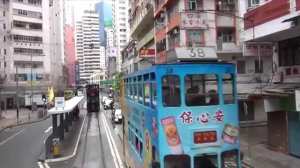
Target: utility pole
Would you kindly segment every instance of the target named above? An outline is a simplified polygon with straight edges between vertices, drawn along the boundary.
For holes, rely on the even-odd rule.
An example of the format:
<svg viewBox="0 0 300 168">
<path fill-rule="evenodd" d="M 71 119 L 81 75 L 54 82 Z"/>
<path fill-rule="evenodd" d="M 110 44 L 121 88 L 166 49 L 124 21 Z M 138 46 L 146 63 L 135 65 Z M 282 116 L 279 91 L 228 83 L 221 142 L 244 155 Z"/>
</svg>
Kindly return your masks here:
<svg viewBox="0 0 300 168">
<path fill-rule="evenodd" d="M 16 87 L 17 99 L 17 103 L 16 101 L 17 105 L 17 125 L 19 121 L 19 93 L 18 78 L 19 78 L 18 73 L 18 66 L 16 63 Z"/>
<path fill-rule="evenodd" d="M 33 86 L 32 81 L 33 83 L 33 78 L 32 69 L 33 65 L 32 58 L 32 54 L 31 56 L 31 73 L 30 78 L 31 82 L 30 80 L 31 92 L 31 110 L 33 113 Z"/>
</svg>

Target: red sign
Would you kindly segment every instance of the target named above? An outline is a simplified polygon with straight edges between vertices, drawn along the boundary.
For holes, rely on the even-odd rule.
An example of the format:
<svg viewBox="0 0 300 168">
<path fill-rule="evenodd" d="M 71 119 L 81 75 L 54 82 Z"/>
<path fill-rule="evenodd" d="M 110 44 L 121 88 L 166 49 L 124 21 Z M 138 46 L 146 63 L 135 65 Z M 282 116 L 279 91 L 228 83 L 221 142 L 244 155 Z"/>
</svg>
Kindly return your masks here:
<svg viewBox="0 0 300 168">
<path fill-rule="evenodd" d="M 155 56 L 155 49 L 141 49 L 139 53 L 139 57 L 142 58 L 154 58 Z"/>
</svg>

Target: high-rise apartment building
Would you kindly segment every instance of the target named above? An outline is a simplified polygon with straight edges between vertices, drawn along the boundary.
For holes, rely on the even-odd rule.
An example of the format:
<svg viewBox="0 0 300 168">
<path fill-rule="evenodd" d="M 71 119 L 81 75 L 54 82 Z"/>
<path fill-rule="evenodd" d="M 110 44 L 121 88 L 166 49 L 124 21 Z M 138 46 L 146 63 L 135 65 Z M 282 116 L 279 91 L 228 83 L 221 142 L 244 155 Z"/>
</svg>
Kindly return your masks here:
<svg viewBox="0 0 300 168">
<path fill-rule="evenodd" d="M 149 62 L 155 62 L 155 44 L 154 39 L 155 35 L 154 22 L 154 16 L 153 5 L 151 4 L 151 0 L 143 0 L 145 1 L 140 0 L 136 1 L 137 0 L 129 0 L 129 17 L 131 40 L 126 47 L 123 52 L 122 59 L 122 69 L 124 73 L 130 73 L 134 71 L 153 65 Z M 148 54 L 142 54 L 146 52 Z"/>
<path fill-rule="evenodd" d="M 24 98 L 23 96 L 27 96 L 33 92 L 35 94 L 46 92 L 48 86 L 52 85 L 55 90 L 63 89 L 63 82 L 61 82 L 62 76 L 62 55 L 63 51 L 61 48 L 63 40 L 61 38 L 61 30 L 59 22 L 59 9 L 55 2 L 47 0 L 25 0 L 21 1 L 15 0 L 4 0 L 0 2 L 1 16 L 0 22 L 1 24 L 0 34 L 1 42 L 0 49 L 3 62 L 5 59 L 5 76 L 6 76 L 3 86 L 5 91 L 7 103 L 6 104 L 8 108 L 14 107 L 17 101 L 15 96 L 17 89 L 22 97 L 20 99 Z M 56 23 L 54 25 L 53 23 L 55 19 Z M 16 83 L 18 83 L 18 87 L 16 87 Z"/>
<path fill-rule="evenodd" d="M 122 62 L 121 55 L 121 51 L 125 48 L 126 44 L 129 40 L 130 35 L 129 33 L 128 14 L 129 5 L 128 0 L 113 0 L 113 29 L 115 36 L 114 42 L 117 48 L 118 53 L 116 65 L 117 67 L 117 71 L 121 71 L 121 66 Z"/>
<path fill-rule="evenodd" d="M 74 86 L 76 85 L 75 72 L 75 64 L 76 60 L 75 47 L 75 36 L 74 38 L 75 30 L 75 26 L 74 9 L 73 5 L 68 2 L 69 1 L 64 1 L 64 39 L 65 43 L 64 46 L 65 52 L 66 64 L 68 72 L 68 86 Z"/>
<path fill-rule="evenodd" d="M 114 33 L 112 28 L 107 28 L 109 27 L 105 28 L 106 40 L 106 61 L 107 79 L 112 79 L 117 70 L 116 69 L 116 64 L 118 53 L 117 48 L 114 43 Z"/>
<path fill-rule="evenodd" d="M 100 2 L 95 5 L 95 9 L 99 15 L 99 23 L 100 41 L 100 45 L 102 46 L 106 46 L 106 38 L 107 36 L 105 32 L 105 28 L 112 28 L 112 1 L 110 0 L 101 0 Z"/>
<path fill-rule="evenodd" d="M 83 80 L 89 81 L 91 75 L 95 73 L 97 73 L 103 70 L 105 70 L 105 51 L 104 47 L 100 47 L 99 36 L 99 14 L 94 11 L 92 11 L 88 10 L 84 12 L 81 22 L 77 22 L 76 29 L 76 42 L 77 58 L 79 63 L 80 79 Z"/>
</svg>

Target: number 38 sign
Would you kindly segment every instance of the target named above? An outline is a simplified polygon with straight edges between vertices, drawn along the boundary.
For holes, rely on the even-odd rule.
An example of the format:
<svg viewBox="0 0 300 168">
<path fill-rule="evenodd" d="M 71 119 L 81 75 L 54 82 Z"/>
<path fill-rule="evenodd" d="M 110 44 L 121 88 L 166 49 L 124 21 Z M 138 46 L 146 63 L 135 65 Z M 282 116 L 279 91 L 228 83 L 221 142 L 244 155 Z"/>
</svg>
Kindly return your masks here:
<svg viewBox="0 0 300 168">
<path fill-rule="evenodd" d="M 217 59 L 217 55 L 215 49 L 215 47 L 210 47 L 204 46 L 206 47 L 184 47 L 174 48 L 174 49 L 167 52 L 166 56 L 168 61 L 183 60 L 215 60 Z"/>
<path fill-rule="evenodd" d="M 190 57 L 205 57 L 205 54 L 202 48 L 194 48 L 190 49 Z"/>
</svg>

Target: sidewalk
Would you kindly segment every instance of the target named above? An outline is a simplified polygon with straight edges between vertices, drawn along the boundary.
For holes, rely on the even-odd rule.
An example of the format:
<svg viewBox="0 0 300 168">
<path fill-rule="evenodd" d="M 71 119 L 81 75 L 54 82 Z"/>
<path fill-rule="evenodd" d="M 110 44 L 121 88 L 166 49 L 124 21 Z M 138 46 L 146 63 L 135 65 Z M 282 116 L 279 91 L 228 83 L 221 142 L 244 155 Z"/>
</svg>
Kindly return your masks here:
<svg viewBox="0 0 300 168">
<path fill-rule="evenodd" d="M 45 112 L 43 116 L 42 108 L 40 108 L 33 112 L 31 110 L 27 109 L 19 109 L 19 120 L 17 123 L 17 111 L 16 109 L 12 109 L 4 111 L 2 111 L 2 115 L 4 117 L 0 119 L 0 131 L 6 128 L 13 126 L 29 123 L 35 122 L 43 119 L 47 117 L 48 117 Z"/>
<path fill-rule="evenodd" d="M 300 159 L 293 156 L 270 150 L 267 147 L 267 126 L 261 126 L 259 127 L 249 127 L 248 134 L 247 136 L 247 129 L 245 128 L 241 128 L 241 151 L 243 152 L 244 156 L 244 162 L 256 168 L 299 168 L 300 163 Z M 250 151 L 249 153 L 249 149 L 248 142 L 250 145 Z"/>
</svg>

